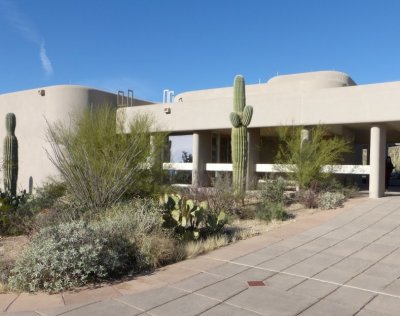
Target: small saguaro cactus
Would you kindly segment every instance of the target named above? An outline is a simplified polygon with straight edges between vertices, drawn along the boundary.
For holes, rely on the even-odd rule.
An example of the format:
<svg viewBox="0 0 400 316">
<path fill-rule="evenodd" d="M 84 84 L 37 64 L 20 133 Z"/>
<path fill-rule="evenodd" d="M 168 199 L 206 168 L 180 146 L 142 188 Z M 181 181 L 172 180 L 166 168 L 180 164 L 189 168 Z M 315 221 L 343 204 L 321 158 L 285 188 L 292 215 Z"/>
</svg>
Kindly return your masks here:
<svg viewBox="0 0 400 316">
<path fill-rule="evenodd" d="M 4 187 L 5 191 L 9 193 L 13 196 L 16 196 L 17 181 L 18 173 L 18 141 L 15 135 L 16 122 L 16 118 L 14 113 L 8 113 L 6 116 L 6 126 L 7 134 L 5 137 L 3 145 L 3 151 Z"/>
<path fill-rule="evenodd" d="M 247 127 L 251 120 L 253 112 L 252 106 L 245 105 L 246 102 L 245 97 L 245 84 L 243 76 L 237 75 L 234 80 L 234 94 L 233 107 L 234 111 L 230 113 L 230 120 L 232 124 L 231 139 L 232 158 L 233 170 L 233 187 L 236 194 L 244 194 L 246 185 L 247 157 Z"/>
</svg>

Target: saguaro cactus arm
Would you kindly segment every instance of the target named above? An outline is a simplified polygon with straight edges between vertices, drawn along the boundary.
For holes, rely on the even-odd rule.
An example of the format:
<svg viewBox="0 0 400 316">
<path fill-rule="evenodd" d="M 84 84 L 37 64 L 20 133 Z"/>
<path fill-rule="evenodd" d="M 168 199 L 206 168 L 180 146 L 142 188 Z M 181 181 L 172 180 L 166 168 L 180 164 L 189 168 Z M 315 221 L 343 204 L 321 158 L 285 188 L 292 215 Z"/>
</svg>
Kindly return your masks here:
<svg viewBox="0 0 400 316">
<path fill-rule="evenodd" d="M 236 128 L 241 126 L 241 119 L 239 115 L 235 112 L 231 112 L 230 115 L 230 120 L 232 124 L 232 126 Z"/>
<path fill-rule="evenodd" d="M 242 124 L 247 127 L 250 123 L 252 118 L 253 111 L 253 107 L 251 106 L 245 106 L 244 110 L 243 111 L 242 120 Z"/>
</svg>

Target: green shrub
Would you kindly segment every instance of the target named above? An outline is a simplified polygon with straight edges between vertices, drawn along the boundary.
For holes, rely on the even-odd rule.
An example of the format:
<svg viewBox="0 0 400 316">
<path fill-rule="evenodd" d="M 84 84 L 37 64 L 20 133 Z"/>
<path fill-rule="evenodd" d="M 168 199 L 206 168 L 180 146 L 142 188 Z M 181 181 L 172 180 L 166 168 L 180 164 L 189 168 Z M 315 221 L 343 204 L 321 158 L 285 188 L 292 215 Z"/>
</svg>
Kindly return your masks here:
<svg viewBox="0 0 400 316">
<path fill-rule="evenodd" d="M 285 194 L 286 182 L 282 177 L 279 177 L 279 178 L 271 180 L 267 179 L 261 190 L 261 196 L 263 203 L 278 203 L 285 204 L 288 202 L 288 198 Z"/>
<path fill-rule="evenodd" d="M 324 192 L 319 195 L 318 202 L 318 207 L 323 210 L 334 209 L 343 206 L 343 202 L 344 202 L 346 198 L 344 194 L 339 192 Z"/>
<path fill-rule="evenodd" d="M 13 196 L 8 192 L 0 192 L 0 235 L 18 235 L 26 232 L 28 224 L 27 222 L 30 220 L 32 214 L 28 212 L 23 209 L 21 209 L 21 205 L 26 202 L 26 197 L 25 193 L 20 194 L 22 195 Z"/>
<path fill-rule="evenodd" d="M 276 159 L 277 163 L 283 164 L 279 171 L 284 172 L 288 178 L 296 181 L 300 189 L 309 189 L 314 182 L 322 182 L 328 179 L 332 174 L 332 170 L 326 170 L 326 172 L 322 172 L 322 167 L 326 165 L 333 165 L 343 160 L 343 154 L 350 152 L 350 142 L 340 137 L 330 135 L 326 127 L 319 125 L 310 129 L 310 138 L 307 142 L 303 142 L 301 135 L 303 127 L 282 127 L 278 129 L 278 135 L 280 143 Z"/>
<path fill-rule="evenodd" d="M 156 168 L 152 163 L 161 151 L 164 143 L 165 135 L 161 133 L 151 134 L 150 130 L 154 127 L 154 122 L 149 116 L 141 115 L 136 116 L 132 121 L 127 122 L 121 117 L 116 117 L 116 110 L 108 106 L 103 106 L 84 112 L 80 117 L 75 117 L 72 123 L 74 128 L 59 123 L 48 126 L 48 138 L 53 151 L 47 155 L 59 171 L 65 183 L 67 190 L 74 198 L 76 202 L 88 209 L 96 209 L 105 208 L 119 202 L 127 193 L 137 195 L 146 193 L 152 193 L 158 182 L 160 168 Z M 129 134 L 122 134 L 116 132 L 124 130 L 128 126 Z M 151 145 L 150 141 L 150 135 L 154 137 Z"/>
<path fill-rule="evenodd" d="M 286 212 L 283 204 L 278 202 L 268 202 L 270 203 L 265 203 L 258 206 L 256 213 L 256 218 L 266 221 L 277 220 L 282 221 L 288 219 L 288 213 Z"/>
</svg>

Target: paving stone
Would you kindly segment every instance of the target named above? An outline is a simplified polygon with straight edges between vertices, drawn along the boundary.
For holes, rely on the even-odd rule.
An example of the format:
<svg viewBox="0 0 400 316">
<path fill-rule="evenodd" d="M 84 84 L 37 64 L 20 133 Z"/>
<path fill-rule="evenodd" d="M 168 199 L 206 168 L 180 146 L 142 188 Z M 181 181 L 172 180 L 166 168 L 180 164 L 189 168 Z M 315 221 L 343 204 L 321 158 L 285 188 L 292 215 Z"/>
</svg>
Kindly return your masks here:
<svg viewBox="0 0 400 316">
<path fill-rule="evenodd" d="M 323 236 L 324 237 L 320 237 L 306 244 L 309 246 L 319 247 L 321 251 L 322 250 L 327 249 L 327 248 L 332 246 L 338 243 L 338 240 L 336 239 L 330 238 Z"/>
<path fill-rule="evenodd" d="M 310 277 L 315 275 L 339 261 L 341 260 L 341 257 L 321 253 L 313 256 L 289 268 L 284 270 L 286 272 L 300 275 L 301 276 L 306 276 Z"/>
<path fill-rule="evenodd" d="M 358 276 L 347 282 L 348 285 L 356 287 L 373 291 L 381 291 L 390 284 L 393 280 L 389 280 L 377 277 L 367 275 L 363 274 L 358 275 Z"/>
<path fill-rule="evenodd" d="M 199 271 L 188 269 L 182 267 L 174 266 L 167 266 L 157 270 L 154 274 L 155 278 L 168 284 L 170 284 L 175 283 L 195 275 L 199 274 Z"/>
<path fill-rule="evenodd" d="M 201 273 L 196 275 L 182 281 L 173 284 L 174 287 L 188 291 L 193 292 L 222 280 L 224 278 L 223 277 L 208 273 Z"/>
<path fill-rule="evenodd" d="M 67 312 L 70 311 L 74 311 L 72 310 L 78 309 L 85 306 L 97 303 L 98 302 L 88 302 L 90 303 L 76 304 L 70 305 L 66 305 L 59 307 L 49 308 L 39 309 L 36 311 L 42 315 L 49 316 L 53 316 L 62 315 Z"/>
<path fill-rule="evenodd" d="M 275 260 L 285 259 L 283 260 L 291 260 L 293 264 L 306 260 L 306 259 L 311 257 L 317 253 L 314 251 L 309 250 L 303 247 L 299 247 L 299 248 L 292 250 L 291 251 L 277 257 L 276 256 Z"/>
<path fill-rule="evenodd" d="M 206 311 L 219 304 L 219 301 L 210 299 L 203 296 L 198 295 L 194 294 L 190 294 L 167 303 L 149 311 L 148 312 L 149 314 L 159 316 L 170 316 L 183 315 L 187 316 L 198 315 L 205 311 Z"/>
<path fill-rule="evenodd" d="M 392 280 L 396 280 L 400 275 L 400 268 L 399 264 L 393 265 L 395 264 L 387 264 L 380 262 L 378 262 L 365 271 L 364 270 L 363 274 L 379 278 L 382 278 Z"/>
<path fill-rule="evenodd" d="M 363 309 L 357 313 L 356 316 L 389 316 L 386 314 L 380 313 L 375 311 Z"/>
<path fill-rule="evenodd" d="M 350 237 L 357 233 L 359 230 L 360 229 L 356 227 L 346 226 L 342 226 L 344 227 L 339 227 L 339 228 L 325 235 L 324 237 L 329 238 L 337 239 L 338 240 L 342 240 Z"/>
<path fill-rule="evenodd" d="M 382 259 L 389 254 L 398 247 L 390 245 L 374 244 L 373 243 L 356 253 L 351 256 L 372 261 L 377 261 Z"/>
<path fill-rule="evenodd" d="M 328 316 L 352 316 L 358 311 L 357 309 L 353 307 L 343 306 L 343 305 L 328 301 L 324 300 L 322 300 L 317 303 L 306 310 L 299 314 L 301 316 L 315 316 L 319 315 Z"/>
<path fill-rule="evenodd" d="M 271 288 L 272 287 L 258 287 L 256 288 L 250 288 L 228 300 L 227 303 L 265 315 L 296 315 L 317 301 L 315 298 L 302 296 Z"/>
<path fill-rule="evenodd" d="M 21 293 L 18 297 L 8 308 L 7 312 L 24 311 L 28 311 L 41 309 L 46 308 L 57 307 L 64 306 L 64 302 L 60 294 L 51 295 L 44 293 L 31 294 L 27 293 Z"/>
<path fill-rule="evenodd" d="M 252 311 L 240 308 L 226 304 L 222 303 L 212 308 L 201 314 L 201 316 L 228 316 L 226 315 L 233 316 L 259 316 L 260 314 L 252 312 Z"/>
<path fill-rule="evenodd" d="M 224 262 L 219 260 L 211 259 L 208 257 L 201 256 L 193 259 L 184 260 L 173 265 L 175 267 L 181 268 L 185 268 L 190 270 L 194 270 L 200 272 L 206 271 L 213 268 L 220 266 L 224 264 Z"/>
<path fill-rule="evenodd" d="M 255 280 L 264 280 L 271 276 L 275 274 L 275 272 L 273 272 L 257 268 L 250 268 L 246 270 L 231 277 L 245 282 Z"/>
<path fill-rule="evenodd" d="M 130 281 L 123 282 L 113 285 L 112 287 L 120 293 L 120 294 L 125 295 L 142 292 L 168 285 L 167 284 L 167 283 L 158 279 L 153 275 L 149 275 L 151 276 L 142 276 Z"/>
<path fill-rule="evenodd" d="M 35 312 L 31 311 L 23 311 L 21 312 L 0 312 L 0 316 L 37 316 L 41 315 Z"/>
<path fill-rule="evenodd" d="M 63 293 L 63 297 L 66 305 L 75 304 L 81 304 L 113 298 L 122 295 L 118 291 L 111 286 L 104 286 L 99 288 L 91 289 L 87 289 L 74 292 L 75 291 L 65 292 Z"/>
<path fill-rule="evenodd" d="M 216 283 L 200 290 L 196 293 L 223 301 L 235 295 L 248 288 L 248 286 L 245 282 L 235 279 L 231 278 Z"/>
<path fill-rule="evenodd" d="M 324 281 L 333 282 L 340 284 L 343 284 L 350 280 L 355 276 L 354 272 L 350 270 L 350 271 L 343 270 L 339 268 L 333 267 L 331 267 L 313 276 L 315 279 Z"/>
<path fill-rule="evenodd" d="M 386 293 L 394 295 L 400 296 L 400 280 L 398 279 L 387 285 L 383 290 L 383 292 Z"/>
<path fill-rule="evenodd" d="M 249 269 L 249 267 L 235 264 L 231 263 L 226 263 L 222 265 L 212 269 L 208 270 L 208 272 L 214 274 L 224 277 L 230 277 L 237 274 Z"/>
<path fill-rule="evenodd" d="M 294 262 L 289 258 L 285 256 L 284 256 L 263 262 L 257 265 L 258 267 L 270 270 L 273 272 L 279 272 L 284 270 L 288 267 L 292 266 L 295 262 Z"/>
<path fill-rule="evenodd" d="M 398 316 L 399 315 L 400 307 L 400 298 L 396 298 L 388 296 L 380 295 L 377 296 L 377 297 L 373 299 L 370 303 L 365 306 L 364 309 L 368 311 L 372 311 L 385 314 L 388 315 Z"/>
<path fill-rule="evenodd" d="M 400 261 L 400 249 L 397 249 L 397 250 L 393 252 L 389 255 L 384 258 L 379 262 L 389 264 L 395 265 L 398 265 Z M 400 245 L 400 236 L 399 239 L 394 240 L 395 243 L 398 248 Z"/>
<path fill-rule="evenodd" d="M 277 289 L 286 290 L 287 290 L 300 283 L 306 280 L 305 278 L 298 277 L 284 274 L 280 273 L 266 279 L 264 283 L 266 284 L 266 286 L 272 287 Z"/>
<path fill-rule="evenodd" d="M 362 231 L 353 236 L 352 236 L 348 239 L 351 240 L 366 242 L 369 243 L 374 241 L 381 237 L 382 237 L 383 233 L 382 232 L 374 231 L 367 229 L 366 229 Z"/>
<path fill-rule="evenodd" d="M 259 250 L 256 252 L 253 253 L 256 255 L 261 256 L 264 258 L 264 262 L 265 261 L 269 259 L 274 258 L 283 254 L 290 251 L 292 249 L 289 247 L 278 244 L 274 244 Z"/>
<path fill-rule="evenodd" d="M 334 291 L 338 286 L 336 285 L 324 282 L 317 281 L 310 279 L 309 279 L 295 286 L 288 290 L 290 294 L 291 293 L 302 295 L 305 295 L 317 298 L 321 298 Z"/>
<path fill-rule="evenodd" d="M 18 294 L 0 294 L 0 312 L 5 311 L 8 306 L 18 297 Z"/>
<path fill-rule="evenodd" d="M 346 287 L 340 287 L 335 291 L 324 298 L 326 300 L 349 307 L 355 308 L 355 309 L 359 310 L 375 296 L 377 295 L 374 293 Z"/>
<path fill-rule="evenodd" d="M 345 240 L 335 245 L 324 250 L 323 253 L 327 254 L 331 254 L 342 257 L 346 257 L 357 251 L 358 251 L 367 245 L 367 243 L 362 241 L 352 240 Z"/>
<path fill-rule="evenodd" d="M 399 239 L 400 237 L 390 233 L 387 235 L 382 236 L 379 240 L 376 241 L 376 244 L 380 244 L 392 246 L 398 246 L 399 244 Z"/>
<path fill-rule="evenodd" d="M 106 300 L 104 301 L 87 305 L 83 307 L 76 309 L 70 311 L 62 314 L 66 316 L 107 316 L 112 315 L 125 316 L 138 315 L 143 312 L 143 311 L 123 303 L 113 300 Z"/>
<path fill-rule="evenodd" d="M 126 303 L 139 309 L 146 310 L 146 311 L 181 297 L 188 294 L 186 291 L 181 290 L 171 287 L 163 287 L 153 290 L 139 293 L 120 297 L 118 300 Z"/>
<path fill-rule="evenodd" d="M 372 264 L 371 261 L 369 261 L 362 259 L 353 257 L 349 257 L 347 258 L 342 260 L 335 264 L 330 268 L 327 270 L 332 269 L 337 269 L 338 271 L 342 271 L 344 277 L 346 278 L 341 278 L 340 282 L 344 282 L 354 277 L 362 272 L 366 269 Z"/>
<path fill-rule="evenodd" d="M 217 249 L 207 254 L 206 256 L 213 259 L 222 260 L 227 260 L 227 261 L 235 259 L 247 254 L 247 252 L 243 250 L 239 250 L 233 249 L 230 247 L 223 247 L 218 249 Z"/>
<path fill-rule="evenodd" d="M 303 251 L 311 252 L 311 254 L 314 254 L 319 253 L 325 250 L 327 247 L 326 245 L 314 243 L 315 242 L 309 242 L 311 243 L 307 243 L 297 248 L 297 250 L 301 251 L 305 250 Z"/>
<path fill-rule="evenodd" d="M 233 262 L 243 264 L 249 266 L 256 266 L 261 263 L 267 260 L 265 256 L 255 253 L 252 253 L 245 255 L 234 260 L 230 260 Z"/>
</svg>

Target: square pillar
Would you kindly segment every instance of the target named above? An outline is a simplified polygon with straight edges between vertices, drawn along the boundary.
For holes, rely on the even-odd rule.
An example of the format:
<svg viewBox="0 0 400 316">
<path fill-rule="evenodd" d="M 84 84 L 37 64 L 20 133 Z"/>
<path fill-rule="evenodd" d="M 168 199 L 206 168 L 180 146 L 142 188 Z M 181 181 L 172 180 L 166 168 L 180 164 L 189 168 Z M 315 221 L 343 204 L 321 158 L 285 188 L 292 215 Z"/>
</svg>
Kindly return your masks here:
<svg viewBox="0 0 400 316">
<path fill-rule="evenodd" d="M 206 163 L 211 162 L 212 158 L 212 133 L 208 131 L 201 131 L 193 133 L 192 144 L 193 167 L 192 172 L 192 185 L 196 187 L 201 187 L 210 186 L 210 179 L 207 173 L 206 168 Z"/>
<path fill-rule="evenodd" d="M 370 171 L 369 194 L 369 198 L 378 198 L 384 196 L 385 188 L 385 174 L 386 134 L 386 130 L 384 126 L 381 125 L 371 126 L 370 135 Z"/>
<path fill-rule="evenodd" d="M 256 172 L 256 165 L 260 160 L 260 128 L 252 128 L 248 130 L 247 134 L 248 146 L 247 173 L 246 176 L 246 190 L 252 190 L 256 189 L 257 185 L 257 180 L 258 178 Z"/>
</svg>

